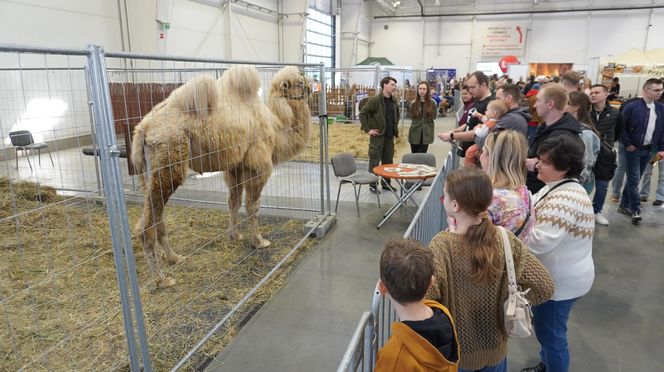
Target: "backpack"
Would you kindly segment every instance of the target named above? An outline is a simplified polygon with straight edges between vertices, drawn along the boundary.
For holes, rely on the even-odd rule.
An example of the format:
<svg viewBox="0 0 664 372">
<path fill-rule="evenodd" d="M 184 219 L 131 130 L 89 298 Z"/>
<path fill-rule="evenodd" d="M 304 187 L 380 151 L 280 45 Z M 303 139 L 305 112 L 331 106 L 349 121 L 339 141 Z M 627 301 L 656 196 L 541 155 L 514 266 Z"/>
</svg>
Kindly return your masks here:
<svg viewBox="0 0 664 372">
<path fill-rule="evenodd" d="M 601 139 L 596 135 L 594 131 L 584 124 L 580 124 L 583 132 L 579 133 L 579 137 L 583 143 L 585 147 L 584 152 L 584 159 L 583 169 L 578 180 L 582 183 L 586 183 L 592 176 L 593 178 L 594 167 L 597 163 L 599 156 L 599 151 L 594 159 L 590 159 L 586 158 L 586 150 L 589 148 L 594 149 L 598 142 L 601 144 Z M 601 150 L 601 145 L 600 146 L 600 152 Z"/>
<path fill-rule="evenodd" d="M 603 140 L 600 143 L 600 151 L 598 155 L 597 160 L 593 168 L 593 172 L 596 178 L 600 180 L 609 181 L 613 178 L 617 167 L 617 154 L 614 148 L 610 144 Z"/>
</svg>

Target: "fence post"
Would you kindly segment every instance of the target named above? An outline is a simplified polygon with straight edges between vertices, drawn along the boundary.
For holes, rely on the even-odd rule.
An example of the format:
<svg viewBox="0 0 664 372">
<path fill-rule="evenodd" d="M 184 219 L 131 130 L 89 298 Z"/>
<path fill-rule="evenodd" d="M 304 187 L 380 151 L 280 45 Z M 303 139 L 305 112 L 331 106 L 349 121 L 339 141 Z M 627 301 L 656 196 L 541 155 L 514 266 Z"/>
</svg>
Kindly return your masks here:
<svg viewBox="0 0 664 372">
<path fill-rule="evenodd" d="M 381 81 L 380 74 L 380 65 L 376 65 L 375 67 L 374 84 L 376 95 L 380 89 L 380 79 Z"/>
<path fill-rule="evenodd" d="M 321 207 L 320 214 L 325 216 L 325 197 L 327 192 L 328 205 L 327 206 L 328 210 L 330 210 L 330 205 L 329 200 L 330 196 L 329 191 L 329 172 L 327 159 L 328 155 L 327 148 L 327 118 L 326 95 L 325 67 L 321 61 L 319 68 L 321 87 L 319 95 L 319 145 L 320 167 L 320 187 Z M 327 188 L 325 183 L 327 179 Z"/>
<path fill-rule="evenodd" d="M 88 60 L 89 81 L 96 129 L 95 133 L 98 145 L 103 185 L 105 194 L 117 276 L 131 367 L 132 371 L 152 371 L 144 324 L 144 319 L 140 295 L 136 275 L 135 262 L 129 229 L 122 177 L 119 162 L 119 152 L 116 141 L 113 120 L 103 48 L 96 45 L 86 45 L 86 49 L 90 52 Z M 136 331 L 138 335 L 141 349 L 142 369 L 139 362 L 139 356 L 136 349 L 136 343 L 130 298 L 133 302 L 136 320 Z M 128 278 L 131 289 L 130 293 L 126 282 Z"/>
</svg>

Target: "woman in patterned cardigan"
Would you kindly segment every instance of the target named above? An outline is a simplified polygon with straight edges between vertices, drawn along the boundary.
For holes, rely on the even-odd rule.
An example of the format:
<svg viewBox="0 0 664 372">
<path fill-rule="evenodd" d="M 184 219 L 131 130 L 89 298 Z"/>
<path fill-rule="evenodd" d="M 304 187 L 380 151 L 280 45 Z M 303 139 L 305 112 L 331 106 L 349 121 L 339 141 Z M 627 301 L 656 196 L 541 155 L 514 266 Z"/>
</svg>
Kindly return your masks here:
<svg viewBox="0 0 664 372">
<path fill-rule="evenodd" d="M 456 322 L 461 354 L 459 363 L 460 371 L 507 372 L 507 338 L 504 328 L 503 304 L 508 294 L 504 252 L 498 230 L 490 220 L 486 211 L 493 197 L 491 181 L 487 175 L 479 169 L 467 167 L 451 172 L 446 179 L 443 202 L 448 218 L 449 229 L 436 235 L 429 244 L 434 257 L 435 282 L 426 297 L 435 300 L 447 306 Z M 550 275 L 538 260 L 528 251 L 527 247 L 508 230 L 509 239 L 513 254 L 517 282 L 524 289 L 531 288 L 527 298 L 534 304 L 542 303 L 549 299 L 554 289 Z"/>
<path fill-rule="evenodd" d="M 589 291 L 594 279 L 594 265 L 592 257 L 592 243 L 594 228 L 594 215 L 591 200 L 581 184 L 577 180 L 583 167 L 584 145 L 568 136 L 557 136 L 545 140 L 539 147 L 537 164 L 538 178 L 547 184 L 533 198 L 537 216 L 536 225 L 529 238 L 529 249 L 547 268 L 555 281 L 556 289 L 552 298 L 543 304 L 533 307 L 535 332 L 541 347 L 540 362 L 536 367 L 527 368 L 521 371 L 540 372 L 548 371 L 561 372 L 568 371 L 570 362 L 566 333 L 569 314 L 575 301 Z"/>
</svg>

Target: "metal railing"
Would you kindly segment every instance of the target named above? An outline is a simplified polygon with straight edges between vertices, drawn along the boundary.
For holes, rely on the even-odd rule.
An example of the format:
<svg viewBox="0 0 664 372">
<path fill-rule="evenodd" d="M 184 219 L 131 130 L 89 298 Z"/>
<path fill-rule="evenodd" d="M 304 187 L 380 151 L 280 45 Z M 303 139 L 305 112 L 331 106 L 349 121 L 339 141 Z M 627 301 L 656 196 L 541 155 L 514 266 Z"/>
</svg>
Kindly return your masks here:
<svg viewBox="0 0 664 372">
<path fill-rule="evenodd" d="M 398 321 L 398 317 L 389 299 L 381 294 L 376 287 L 372 299 L 371 312 L 365 312 L 362 317 L 338 367 L 337 372 L 356 371 L 373 372 L 377 353 L 387 341 L 391 334 L 391 323 Z M 458 167 L 459 160 L 453 149 L 447 156 L 443 166 L 435 178 L 406 232 L 403 237 L 417 240 L 426 246 L 437 233 L 447 228 L 447 218 L 440 198 L 443 194 L 444 182 L 450 172 Z"/>
</svg>

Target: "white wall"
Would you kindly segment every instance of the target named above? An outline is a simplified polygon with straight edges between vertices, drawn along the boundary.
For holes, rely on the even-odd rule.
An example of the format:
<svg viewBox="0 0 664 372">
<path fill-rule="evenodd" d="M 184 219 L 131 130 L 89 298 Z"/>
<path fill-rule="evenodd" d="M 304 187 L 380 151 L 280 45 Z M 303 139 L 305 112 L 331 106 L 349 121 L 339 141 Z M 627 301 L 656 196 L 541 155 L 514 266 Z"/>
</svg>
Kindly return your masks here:
<svg viewBox="0 0 664 372">
<path fill-rule="evenodd" d="M 648 10 L 616 12 L 592 12 L 589 17 L 588 12 L 570 13 L 538 14 L 532 16 L 532 24 L 529 15 L 507 16 L 477 16 L 474 24 L 472 17 L 457 17 L 425 18 L 423 27 L 419 18 L 404 18 L 372 19 L 371 37 L 374 44 L 370 51 L 373 57 L 385 56 L 396 64 L 424 68 L 434 67 L 455 68 L 460 75 L 472 71 L 478 61 L 499 60 L 482 58 L 478 41 L 479 31 L 484 25 L 492 23 L 516 22 L 529 28 L 526 37 L 526 49 L 522 63 L 549 62 L 569 62 L 587 66 L 590 58 L 621 53 L 632 47 L 643 48 L 650 14 Z M 647 48 L 664 47 L 664 9 L 656 9 L 653 13 Z M 385 15 L 380 10 L 374 7 L 374 14 Z M 388 30 L 383 29 L 385 25 L 389 26 Z"/>
<path fill-rule="evenodd" d="M 370 3 L 362 0 L 343 0 L 341 3 L 341 9 L 340 32 L 337 32 L 338 36 L 337 41 L 339 44 L 339 54 L 337 57 L 337 65 L 341 67 L 349 67 L 369 57 L 370 51 L 371 34 L 372 10 Z M 357 43 L 355 43 L 356 34 L 357 32 Z"/>
<path fill-rule="evenodd" d="M 121 50 L 120 24 L 116 1 L 104 1 L 60 0 L 56 2 L 47 0 L 19 0 L 10 2 L 0 2 L 0 43 L 25 44 L 54 47 L 83 48 L 85 44 L 91 43 L 103 45 L 109 50 Z"/>
</svg>

